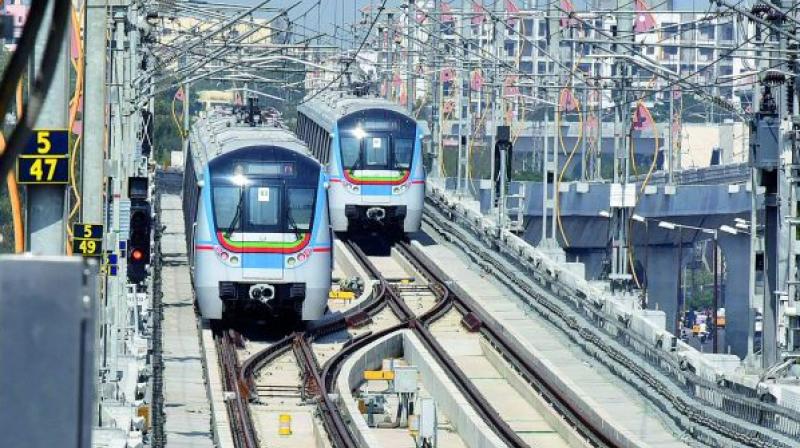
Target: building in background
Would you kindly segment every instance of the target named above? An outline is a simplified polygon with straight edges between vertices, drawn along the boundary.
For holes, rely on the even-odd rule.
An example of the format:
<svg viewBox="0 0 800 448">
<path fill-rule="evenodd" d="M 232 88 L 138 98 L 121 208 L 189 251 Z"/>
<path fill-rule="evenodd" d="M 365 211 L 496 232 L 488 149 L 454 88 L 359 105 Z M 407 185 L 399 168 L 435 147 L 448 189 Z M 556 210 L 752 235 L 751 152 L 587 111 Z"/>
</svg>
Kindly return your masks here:
<svg viewBox="0 0 800 448">
<path fill-rule="evenodd" d="M 16 43 L 22 32 L 27 16 L 29 8 L 28 4 L 22 0 L 10 0 L 10 2 L 5 4 L 0 12 L 1 16 L 10 17 L 11 24 L 13 27 L 13 38 L 7 38 L 8 34 L 4 33 L 4 40 L 3 44 L 6 50 L 13 51 L 16 47 Z"/>
</svg>

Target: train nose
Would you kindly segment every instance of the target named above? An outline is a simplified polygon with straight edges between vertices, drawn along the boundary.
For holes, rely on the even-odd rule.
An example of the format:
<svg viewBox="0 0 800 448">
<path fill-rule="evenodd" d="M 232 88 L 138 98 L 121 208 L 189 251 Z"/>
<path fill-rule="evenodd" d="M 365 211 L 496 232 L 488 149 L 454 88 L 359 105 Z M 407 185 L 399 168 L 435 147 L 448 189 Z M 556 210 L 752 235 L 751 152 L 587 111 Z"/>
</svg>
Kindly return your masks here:
<svg viewBox="0 0 800 448">
<path fill-rule="evenodd" d="M 266 284 L 257 284 L 251 286 L 249 290 L 249 294 L 251 299 L 260 301 L 265 304 L 269 301 L 275 297 L 275 289 L 272 285 Z"/>
</svg>

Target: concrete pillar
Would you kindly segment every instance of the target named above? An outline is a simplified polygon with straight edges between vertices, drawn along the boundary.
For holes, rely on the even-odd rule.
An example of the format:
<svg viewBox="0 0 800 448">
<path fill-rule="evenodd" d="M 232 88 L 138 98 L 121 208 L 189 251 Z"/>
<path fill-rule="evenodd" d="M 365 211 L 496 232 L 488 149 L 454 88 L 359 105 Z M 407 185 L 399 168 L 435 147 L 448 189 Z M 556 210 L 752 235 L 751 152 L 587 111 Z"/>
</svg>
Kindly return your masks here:
<svg viewBox="0 0 800 448">
<path fill-rule="evenodd" d="M 28 245 L 27 250 L 38 255 L 55 255 L 64 254 L 66 249 L 66 185 L 34 185 L 27 189 L 27 235 L 25 239 Z M 56 65 L 51 86 L 47 92 L 41 111 L 36 121 L 34 129 L 66 129 L 68 124 L 69 80 L 69 53 L 66 48 L 68 39 L 64 39 L 57 60 L 48 62 Z M 40 63 L 44 55 L 48 34 L 52 24 L 51 18 L 53 7 L 51 4 L 46 10 L 41 29 L 37 35 L 34 53 L 35 67 L 40 67 Z"/>
<path fill-rule="evenodd" d="M 732 353 L 742 358 L 747 357 L 749 330 L 752 326 L 750 322 L 751 318 L 750 301 L 748 297 L 749 285 L 749 254 L 750 238 L 746 234 L 731 235 L 720 232 L 719 237 L 719 245 L 722 251 L 722 258 L 725 264 L 725 278 L 724 291 L 726 315 L 726 321 L 724 345 L 720 345 L 720 351 L 727 353 L 729 346 Z"/>
<path fill-rule="evenodd" d="M 666 315 L 666 329 L 671 332 L 675 328 L 679 282 L 679 266 L 678 261 L 679 251 L 677 246 L 659 246 L 650 246 L 649 261 L 646 270 L 649 281 L 648 288 L 649 295 L 648 308 L 662 310 Z M 684 256 L 690 251 L 684 250 Z"/>
</svg>

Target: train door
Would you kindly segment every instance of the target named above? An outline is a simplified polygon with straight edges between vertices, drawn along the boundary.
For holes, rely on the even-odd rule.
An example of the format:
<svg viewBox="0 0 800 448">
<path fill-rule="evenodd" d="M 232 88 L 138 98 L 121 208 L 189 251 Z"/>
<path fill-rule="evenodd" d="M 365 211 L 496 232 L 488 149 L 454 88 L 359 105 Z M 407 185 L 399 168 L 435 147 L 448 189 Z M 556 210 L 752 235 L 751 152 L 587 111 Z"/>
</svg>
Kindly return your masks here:
<svg viewBox="0 0 800 448">
<path fill-rule="evenodd" d="M 244 222 L 243 230 L 240 234 L 241 243 L 245 249 L 242 254 L 242 269 L 243 278 L 260 280 L 273 279 L 283 279 L 284 257 L 282 252 L 287 242 L 283 227 L 282 217 L 283 203 L 282 186 L 277 183 L 260 183 L 246 187 Z"/>
<path fill-rule="evenodd" d="M 388 133 L 370 133 L 362 142 L 362 150 L 363 176 L 366 182 L 362 186 L 361 191 L 362 199 L 368 200 L 368 203 L 389 203 L 391 196 L 391 187 L 387 187 L 374 182 L 386 179 L 391 173 L 390 168 L 390 138 Z"/>
</svg>

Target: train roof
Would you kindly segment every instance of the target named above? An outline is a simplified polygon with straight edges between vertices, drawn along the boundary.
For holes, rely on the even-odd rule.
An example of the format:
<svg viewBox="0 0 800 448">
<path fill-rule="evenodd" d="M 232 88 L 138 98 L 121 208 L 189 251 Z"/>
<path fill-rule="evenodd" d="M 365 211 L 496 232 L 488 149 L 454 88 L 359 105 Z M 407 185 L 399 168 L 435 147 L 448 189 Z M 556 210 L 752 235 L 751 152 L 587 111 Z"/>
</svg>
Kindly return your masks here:
<svg viewBox="0 0 800 448">
<path fill-rule="evenodd" d="M 338 119 L 358 111 L 370 109 L 379 109 L 390 110 L 409 117 L 416 121 L 414 117 L 409 116 L 406 108 L 380 97 L 358 96 L 337 91 L 332 91 L 321 94 L 305 103 L 298 106 L 297 110 L 323 127 L 326 131 L 331 132 Z"/>
<path fill-rule="evenodd" d="M 191 149 L 195 172 L 199 177 L 205 166 L 211 161 L 220 156 L 241 148 L 256 146 L 272 146 L 281 147 L 312 158 L 306 145 L 291 132 L 280 124 L 275 122 L 268 122 L 258 126 L 251 126 L 245 123 L 237 123 L 234 116 L 223 113 L 212 112 L 195 120 L 190 138 Z"/>
</svg>

